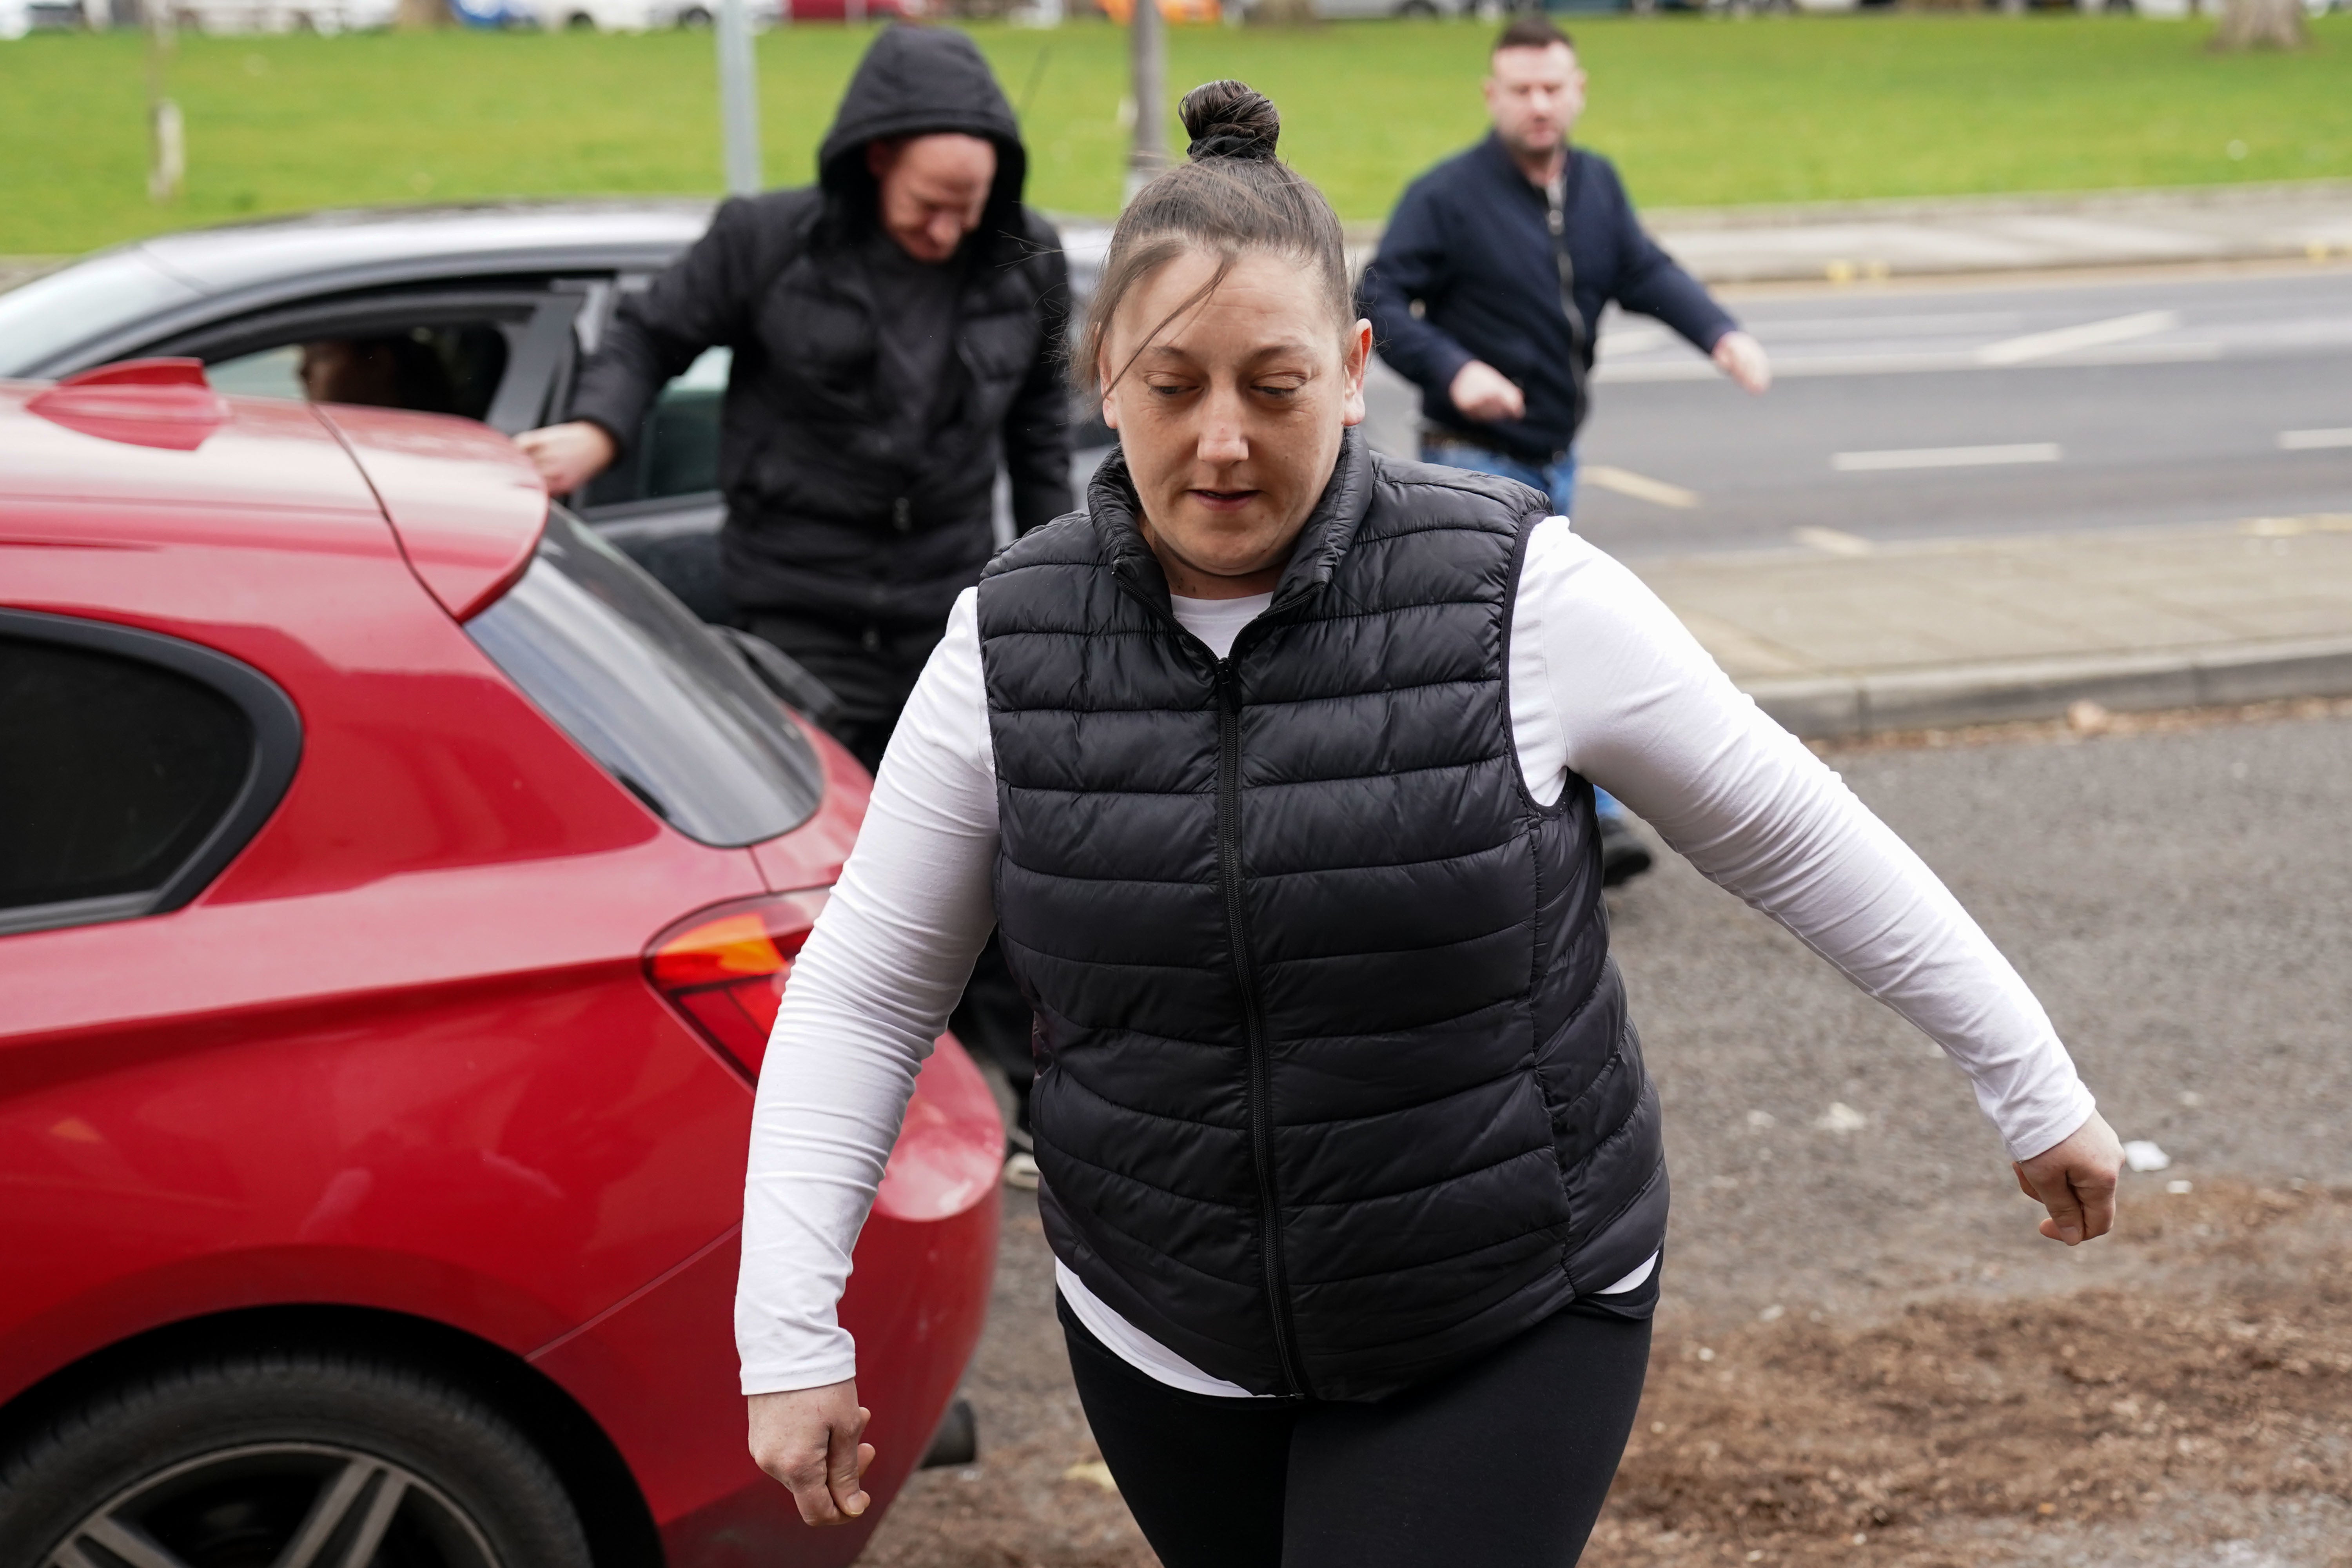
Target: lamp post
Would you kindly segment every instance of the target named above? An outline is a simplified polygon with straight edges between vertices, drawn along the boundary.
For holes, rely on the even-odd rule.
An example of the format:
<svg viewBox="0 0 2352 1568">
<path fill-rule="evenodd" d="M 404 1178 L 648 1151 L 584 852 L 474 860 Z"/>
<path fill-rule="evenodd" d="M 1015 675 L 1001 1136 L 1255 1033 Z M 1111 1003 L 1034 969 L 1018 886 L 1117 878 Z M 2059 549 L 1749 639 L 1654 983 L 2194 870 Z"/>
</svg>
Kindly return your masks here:
<svg viewBox="0 0 2352 1568">
<path fill-rule="evenodd" d="M 755 66 L 748 8 L 744 0 L 719 0 L 715 29 L 719 82 L 725 179 L 729 195 L 755 195 L 762 186 Z"/>
<path fill-rule="evenodd" d="M 1165 82 L 1165 27 L 1156 0 L 1131 0 L 1130 37 L 1131 99 L 1135 115 L 1124 199 L 1130 201 L 1137 192 L 1167 165 Z"/>
<path fill-rule="evenodd" d="M 170 202 L 181 193 L 184 182 L 185 163 L 184 121 L 176 102 L 164 96 L 166 58 L 173 42 L 168 0 L 144 0 L 144 20 L 146 24 L 146 56 L 151 145 L 148 193 L 153 203 Z"/>
</svg>

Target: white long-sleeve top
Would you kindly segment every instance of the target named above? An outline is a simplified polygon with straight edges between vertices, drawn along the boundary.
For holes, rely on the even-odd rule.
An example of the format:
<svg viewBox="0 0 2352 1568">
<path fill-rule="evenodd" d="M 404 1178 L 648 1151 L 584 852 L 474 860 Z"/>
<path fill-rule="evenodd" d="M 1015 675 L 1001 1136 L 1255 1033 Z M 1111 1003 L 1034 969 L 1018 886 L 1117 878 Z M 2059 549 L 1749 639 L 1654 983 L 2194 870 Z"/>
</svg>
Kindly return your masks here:
<svg viewBox="0 0 2352 1568">
<path fill-rule="evenodd" d="M 1930 869 L 1818 759 L 1738 690 L 1668 609 L 1636 576 L 1554 518 L 1537 525 L 1527 549 L 1507 652 L 1511 720 L 1523 773 L 1538 799 L 1557 801 L 1571 770 L 1620 799 L 1708 878 L 1763 911 L 1930 1037 L 1969 1074 L 1980 1106 L 2019 1160 L 2058 1144 L 2088 1119 L 2095 1106 L 2044 1012 L 2018 974 Z M 888 745 L 859 839 L 793 973 L 764 1059 L 751 1131 L 736 1325 L 745 1394 L 818 1386 L 853 1376 L 856 1348 L 835 1316 L 854 1244 L 873 1199 L 919 1069 L 958 998 L 994 921 L 989 884 L 997 847 L 997 805 L 973 590 L 959 600 Z M 1146 1337 L 1058 1269 L 1063 1293 L 1097 1337 L 1150 1376 L 1197 1392 L 1240 1394 Z M 1221 657 L 1270 598 L 1172 602 L 1177 619 Z"/>
</svg>

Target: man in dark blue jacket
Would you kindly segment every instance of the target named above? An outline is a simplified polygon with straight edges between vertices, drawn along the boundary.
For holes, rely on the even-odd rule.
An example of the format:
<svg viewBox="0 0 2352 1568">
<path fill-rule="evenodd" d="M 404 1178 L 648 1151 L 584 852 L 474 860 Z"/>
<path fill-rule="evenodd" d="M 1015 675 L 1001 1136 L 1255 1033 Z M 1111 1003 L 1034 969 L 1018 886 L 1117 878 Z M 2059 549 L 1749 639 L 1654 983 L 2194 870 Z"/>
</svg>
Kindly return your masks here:
<svg viewBox="0 0 2352 1568">
<path fill-rule="evenodd" d="M 1687 338 L 1751 394 L 1766 390 L 1770 375 L 1763 349 L 1644 233 L 1612 163 L 1567 142 L 1584 104 L 1585 79 L 1568 36 L 1539 13 L 1515 19 L 1497 38 L 1484 89 L 1494 130 L 1486 141 L 1424 174 L 1404 192 L 1361 284 L 1360 311 L 1373 322 L 1380 356 L 1423 390 L 1423 460 L 1517 479 L 1549 494 L 1559 513 L 1570 514 L 1577 465 L 1573 440 L 1587 411 L 1597 323 L 1607 301 L 1658 318 Z M 1652 858 L 1613 799 L 1597 791 L 1606 882 L 1617 883 L 1648 868 Z"/>
<path fill-rule="evenodd" d="M 1494 131 L 1486 141 L 1428 172 L 1404 192 L 1363 280 L 1361 310 L 1373 322 L 1381 357 L 1423 390 L 1423 460 L 1517 478 L 1551 494 L 1560 513 L 1569 513 L 1575 474 L 1574 437 L 1586 414 L 1596 327 L 1607 301 L 1658 318 L 1690 340 L 1749 392 L 1763 392 L 1770 377 L 1762 348 L 1643 232 L 1612 163 L 1567 142 L 1584 104 L 1584 79 L 1567 35 L 1538 13 L 1515 19 L 1498 37 L 1484 87 Z"/>
</svg>

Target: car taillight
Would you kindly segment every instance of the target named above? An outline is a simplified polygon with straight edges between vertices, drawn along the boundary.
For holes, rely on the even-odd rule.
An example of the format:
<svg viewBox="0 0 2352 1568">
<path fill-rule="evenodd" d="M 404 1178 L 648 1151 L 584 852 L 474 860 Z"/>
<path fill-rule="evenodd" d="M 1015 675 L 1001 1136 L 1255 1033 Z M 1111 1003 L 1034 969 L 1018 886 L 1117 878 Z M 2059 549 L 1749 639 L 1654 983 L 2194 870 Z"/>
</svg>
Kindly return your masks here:
<svg viewBox="0 0 2352 1568">
<path fill-rule="evenodd" d="M 745 900 L 703 910 L 656 937 L 646 954 L 648 974 L 655 986 L 727 1058 L 755 1081 L 793 964 L 827 898 L 825 889 L 814 889 Z"/>
</svg>

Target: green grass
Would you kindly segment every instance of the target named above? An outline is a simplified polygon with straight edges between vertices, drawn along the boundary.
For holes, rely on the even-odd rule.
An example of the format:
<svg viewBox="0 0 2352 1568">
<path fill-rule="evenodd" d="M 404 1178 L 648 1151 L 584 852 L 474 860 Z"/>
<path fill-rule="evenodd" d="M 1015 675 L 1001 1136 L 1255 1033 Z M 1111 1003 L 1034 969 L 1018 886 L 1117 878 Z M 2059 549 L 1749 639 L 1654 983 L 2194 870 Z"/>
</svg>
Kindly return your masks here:
<svg viewBox="0 0 2352 1568">
<path fill-rule="evenodd" d="M 2317 23 L 2314 47 L 2297 56 L 2209 56 L 2203 26 L 2100 18 L 1902 16 L 1718 21 L 1685 17 L 1577 19 L 1593 101 L 1580 139 L 1615 156 L 1643 205 L 1663 205 L 2196 184 L 2352 175 L 2352 15 Z M 183 39 L 169 65 L 170 89 L 187 118 L 190 172 L 185 199 L 160 208 L 145 200 L 142 44 L 132 35 L 42 35 L 0 46 L 0 254 L 59 254 L 161 229 L 321 205 L 540 195 L 715 191 L 719 179 L 711 46 L 708 37 L 447 34 Z M 1412 22 L 1333 26 L 1312 30 L 1181 29 L 1171 37 L 1171 84 L 1239 75 L 1283 105 L 1286 150 L 1351 220 L 1381 216 L 1406 179 L 1480 132 L 1476 82 L 1491 28 L 1472 23 Z M 1062 213 L 1110 213 L 1121 187 L 1124 33 L 1092 22 L 1045 33 L 988 25 L 972 29 L 1025 114 L 1033 152 L 1032 200 Z M 800 182 L 866 35 L 816 25 L 771 33 L 759 42 L 766 164 L 772 181 Z"/>
</svg>

